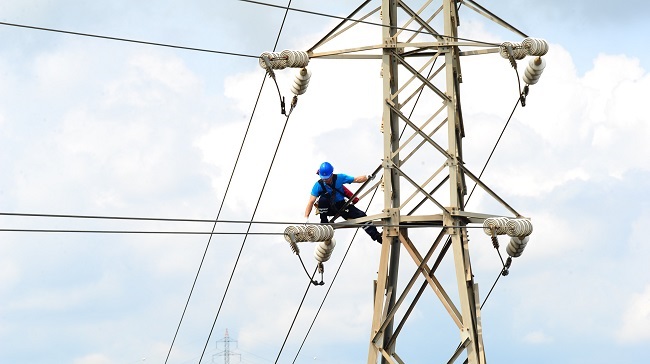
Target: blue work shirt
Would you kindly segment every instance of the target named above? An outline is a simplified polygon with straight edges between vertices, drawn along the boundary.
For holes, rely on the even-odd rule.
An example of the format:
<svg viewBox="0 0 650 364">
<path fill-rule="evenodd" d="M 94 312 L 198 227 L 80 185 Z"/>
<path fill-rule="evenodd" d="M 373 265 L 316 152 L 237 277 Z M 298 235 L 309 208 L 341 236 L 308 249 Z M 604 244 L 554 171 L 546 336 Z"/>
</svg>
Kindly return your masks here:
<svg viewBox="0 0 650 364">
<path fill-rule="evenodd" d="M 343 201 L 344 199 L 344 195 L 342 195 L 343 189 L 343 184 L 348 184 L 354 182 L 354 177 L 346 174 L 337 174 L 336 181 L 334 187 L 334 202 Z M 327 192 L 332 193 L 332 188 L 328 184 L 323 181 L 326 187 L 327 191 L 325 191 L 321 188 L 321 184 L 317 181 L 314 185 L 311 192 L 312 196 L 318 197 Z"/>
</svg>

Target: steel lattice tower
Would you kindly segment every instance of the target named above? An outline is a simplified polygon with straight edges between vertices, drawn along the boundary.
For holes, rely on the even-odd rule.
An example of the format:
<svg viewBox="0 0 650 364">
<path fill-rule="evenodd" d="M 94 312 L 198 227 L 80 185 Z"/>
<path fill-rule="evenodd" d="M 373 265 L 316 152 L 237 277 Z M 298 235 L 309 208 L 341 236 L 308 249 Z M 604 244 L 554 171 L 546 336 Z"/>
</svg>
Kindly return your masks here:
<svg viewBox="0 0 650 364">
<path fill-rule="evenodd" d="M 380 214 L 348 221 L 354 223 L 377 221 L 385 226 L 375 290 L 374 307 L 367 364 L 376 364 L 380 357 L 383 363 L 403 363 L 396 347 L 396 342 L 409 316 L 425 289 L 429 287 L 437 297 L 455 326 L 460 337 L 458 346 L 449 348 L 450 363 L 454 363 L 464 352 L 469 364 L 485 363 L 478 290 L 471 267 L 467 225 L 483 223 L 486 218 L 500 215 L 465 211 L 468 179 L 516 219 L 522 217 L 464 165 L 462 145 L 465 129 L 460 102 L 460 86 L 462 79 L 460 60 L 462 56 L 499 53 L 502 47 L 481 42 L 458 39 L 459 8 L 461 4 L 513 32 L 520 38 L 525 35 L 473 1 L 462 0 L 420 1 L 420 6 L 416 11 L 407 4 L 416 0 L 381 0 L 381 6 L 367 11 L 367 0 L 307 52 L 310 58 L 380 59 L 383 87 L 382 105 L 383 155 L 382 160 L 383 176 L 382 180 L 384 208 Z M 326 49 L 331 41 L 350 32 L 378 13 L 381 18 L 381 43 L 342 49 Z M 445 255 L 452 255 L 456 285 L 443 285 L 436 275 L 436 270 Z M 398 273 L 406 271 L 400 264 L 400 250 L 405 250 L 415 264 L 412 277 L 400 292 L 397 287 Z M 417 99 L 427 97 L 428 115 L 410 116 L 406 111 Z M 428 236 L 416 242 L 409 237 L 409 229 L 418 227 L 417 234 Z M 422 160 L 438 166 L 424 173 L 417 162 Z M 424 280 L 419 291 L 413 295 L 416 278 Z M 401 128 L 406 128 L 405 138 L 400 138 Z M 430 67 L 430 75 L 422 74 Z M 425 228 L 429 233 L 420 234 Z"/>
<path fill-rule="evenodd" d="M 230 343 L 233 342 L 237 342 L 230 339 L 229 334 L 227 329 L 226 328 L 224 338 L 218 341 L 217 340 L 217 345 L 221 342 L 224 346 L 224 350 L 214 355 L 213 356 L 213 363 L 214 361 L 214 357 L 217 356 L 223 356 L 224 358 L 224 364 L 230 364 L 230 357 L 233 356 L 241 356 L 240 354 L 234 353 L 230 350 Z"/>
</svg>

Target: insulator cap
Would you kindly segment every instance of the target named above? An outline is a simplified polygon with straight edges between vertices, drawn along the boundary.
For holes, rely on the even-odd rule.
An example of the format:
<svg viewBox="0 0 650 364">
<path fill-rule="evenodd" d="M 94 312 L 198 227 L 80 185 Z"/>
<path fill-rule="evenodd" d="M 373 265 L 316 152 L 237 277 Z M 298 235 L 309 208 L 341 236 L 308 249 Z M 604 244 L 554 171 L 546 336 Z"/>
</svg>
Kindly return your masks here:
<svg viewBox="0 0 650 364">
<path fill-rule="evenodd" d="M 546 66 L 546 61 L 541 57 L 536 57 L 530 61 L 524 73 L 523 80 L 527 85 L 532 85 L 537 83 L 543 71 Z"/>
<path fill-rule="evenodd" d="M 267 58 L 272 69 L 283 69 L 287 67 L 294 68 L 302 68 L 307 66 L 309 62 L 308 52 L 302 51 L 285 50 L 281 52 L 265 52 L 260 55 L 259 62 L 260 66 L 264 69 L 267 69 L 267 64 L 263 58 Z"/>
<path fill-rule="evenodd" d="M 533 228 L 531 221 L 528 219 L 520 218 L 516 219 L 512 219 L 505 217 L 491 217 L 484 220 L 483 225 L 484 233 L 490 236 L 508 234 L 506 235 L 521 237 L 532 234 Z"/>
<path fill-rule="evenodd" d="M 332 238 L 334 233 L 334 229 L 329 225 L 299 225 L 297 226 L 289 226 L 285 229 L 284 233 L 284 237 L 287 242 L 291 242 L 291 234 L 293 234 L 295 238 L 295 242 L 305 242 L 309 241 L 316 242 L 328 240 Z"/>
<path fill-rule="evenodd" d="M 315 248 L 314 253 L 314 257 L 317 261 L 321 263 L 325 262 L 329 260 L 336 245 L 336 242 L 334 238 L 324 241 L 320 242 Z"/>
<path fill-rule="evenodd" d="M 521 238 L 517 237 L 512 237 L 507 247 L 506 246 L 506 251 L 510 257 L 520 257 L 523 252 L 529 240 L 529 235 Z"/>
<path fill-rule="evenodd" d="M 296 95 L 301 95 L 305 93 L 310 81 L 311 73 L 308 69 L 303 67 L 298 73 L 295 78 L 293 84 L 291 88 L 292 93 Z"/>
<path fill-rule="evenodd" d="M 500 55 L 504 58 L 508 59 L 509 55 L 508 48 L 512 51 L 513 58 L 516 60 L 520 60 L 526 57 L 527 54 L 525 49 L 522 46 L 522 44 L 513 42 L 503 42 L 500 47 Z"/>
<path fill-rule="evenodd" d="M 514 237 L 524 237 L 532 234 L 533 228 L 531 221 L 527 219 L 510 219 L 506 224 L 506 232 L 509 236 Z"/>
<path fill-rule="evenodd" d="M 492 217 L 484 220 L 483 225 L 483 229 L 486 234 L 490 236 L 494 235 L 503 235 L 507 233 L 506 226 L 509 219 L 505 217 Z"/>
<path fill-rule="evenodd" d="M 264 58 L 267 58 L 272 69 L 282 69 L 286 68 L 286 63 L 287 65 L 286 59 L 282 59 L 280 53 L 276 52 L 265 52 L 260 55 L 259 62 L 260 66 L 264 69 L 268 68 L 267 64 Z"/>
<path fill-rule="evenodd" d="M 546 54 L 549 49 L 549 45 L 545 40 L 536 38 L 527 38 L 522 41 L 521 45 L 525 50 L 526 54 L 532 56 L 542 56 Z"/>
<path fill-rule="evenodd" d="M 303 51 L 283 50 L 280 55 L 288 61 L 286 67 L 293 68 L 303 68 L 307 66 L 309 62 L 309 57 L 307 52 Z"/>
<path fill-rule="evenodd" d="M 513 42 L 503 42 L 500 46 L 499 53 L 503 58 L 508 59 L 512 57 L 511 61 L 515 67 L 514 61 L 524 59 L 527 55 L 540 57 L 546 54 L 549 49 L 549 45 L 545 40 L 536 38 L 525 38 L 521 43 Z M 538 78 L 530 77 L 527 79 L 533 82 L 529 83 L 525 83 L 532 84 L 536 83 Z"/>
</svg>

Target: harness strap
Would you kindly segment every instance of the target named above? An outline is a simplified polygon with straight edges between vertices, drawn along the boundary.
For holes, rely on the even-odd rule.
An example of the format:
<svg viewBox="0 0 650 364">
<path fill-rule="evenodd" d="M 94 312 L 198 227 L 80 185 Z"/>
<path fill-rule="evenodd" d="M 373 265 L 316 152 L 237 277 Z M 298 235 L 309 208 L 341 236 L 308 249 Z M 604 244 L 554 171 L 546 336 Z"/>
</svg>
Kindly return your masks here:
<svg viewBox="0 0 650 364">
<path fill-rule="evenodd" d="M 328 194 L 331 193 L 327 190 L 326 185 L 331 188 L 333 196 L 332 195 L 331 204 L 332 205 L 334 204 L 335 196 L 336 192 L 340 193 L 343 197 L 343 201 L 345 201 L 346 196 L 344 192 L 339 190 L 334 186 L 336 186 L 337 174 L 334 174 L 332 180 L 332 185 L 326 184 L 324 182 L 321 178 L 318 181 L 321 187 L 321 188 L 324 192 L 324 194 Z"/>
</svg>

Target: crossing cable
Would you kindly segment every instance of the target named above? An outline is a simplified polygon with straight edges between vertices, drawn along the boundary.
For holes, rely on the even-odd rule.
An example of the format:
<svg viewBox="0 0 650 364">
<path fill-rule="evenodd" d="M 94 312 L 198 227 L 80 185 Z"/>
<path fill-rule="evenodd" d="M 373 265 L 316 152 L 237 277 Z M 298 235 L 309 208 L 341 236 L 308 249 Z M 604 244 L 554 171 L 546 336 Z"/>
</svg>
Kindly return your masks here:
<svg viewBox="0 0 650 364">
<path fill-rule="evenodd" d="M 496 149 L 503 135 L 511 120 L 513 115 L 517 108 L 520 102 L 519 96 L 516 102 L 499 136 L 482 169 L 478 177 L 479 180 L 482 176 Z M 476 181 L 465 203 L 467 204 L 473 193 L 478 184 Z"/>
<path fill-rule="evenodd" d="M 231 174 L 213 227 L 213 232 L 216 227 L 217 222 L 220 215 L 228 192 L 237 166 L 242 153 L 243 149 L 257 106 L 259 102 L 266 79 L 266 74 L 262 81 L 243 139 Z M 229 288 L 246 241 L 246 238 L 250 232 L 252 221 L 248 226 L 246 234 L 238 254 L 233 268 L 216 315 L 200 357 L 199 362 L 200 363 L 204 355 L 221 309 Z M 210 235 L 194 280 L 180 320 L 177 328 L 165 362 L 167 364 L 174 342 L 177 336 L 188 306 L 206 256 L 212 236 Z M 288 13 L 288 9 L 284 15 L 273 49 L 275 52 Z M 255 210 L 256 211 L 263 192 L 263 186 Z M 285 129 L 288 119 L 288 115 L 285 124 Z M 251 220 L 254 220 L 255 211 Z M 263 185 L 266 186 L 266 179 Z M 288 6 L 292 3 L 290 0 Z M 274 154 L 273 160 L 276 158 Z M 278 141 L 278 148 L 280 143 Z"/>
<path fill-rule="evenodd" d="M 216 217 L 207 243 L 205 248 L 198 268 L 193 282 L 179 322 L 177 327 L 164 364 L 167 364 L 170 355 L 186 312 L 195 287 L 208 251 L 212 238 L 215 233 L 216 226 L 219 221 L 219 218 L 231 185 L 232 180 L 241 156 L 245 142 L 246 141 L 255 112 L 258 105 L 266 78 L 264 78 L 259 91 L 241 144 L 231 173 Z M 205 347 L 201 356 L 202 359 Z"/>
<path fill-rule="evenodd" d="M 495 287 L 498 281 L 503 274 L 503 270 L 501 271 L 500 271 L 491 288 L 490 289 L 483 302 L 480 306 L 480 309 L 482 309 L 487 300 Z"/>
<path fill-rule="evenodd" d="M 211 235 L 244 235 L 248 234 L 253 235 L 285 235 L 281 232 L 232 232 L 198 231 L 155 231 L 133 230 L 90 230 L 68 229 L 22 229 L 0 228 L 0 232 L 40 233 L 80 233 L 103 234 L 143 234 L 192 235 Z"/>
<path fill-rule="evenodd" d="M 208 240 L 193 282 L 185 305 L 171 344 L 165 360 L 165 364 L 167 363 L 179 331 L 192 295 L 210 245 L 212 237 L 215 233 L 216 226 L 219 221 L 219 218 L 231 185 L 231 183 L 242 153 L 244 145 L 248 135 L 256 109 L 258 105 L 266 78 L 264 78 L 259 91 L 246 129 L 231 173 L 216 217 L 213 224 L 212 231 Z M 203 351 L 205 353 L 205 347 Z M 203 354 L 202 352 L 201 359 Z"/>
<path fill-rule="evenodd" d="M 328 288 L 307 332 L 292 362 L 295 363 L 298 357 L 300 352 L 306 341 L 325 302 L 333 286 L 345 260 L 356 237 L 359 231 L 359 228 L 357 228 L 354 233 L 345 253 L 334 275 Z M 366 214 L 376 194 L 378 187 L 376 187 L 365 210 Z"/>
<path fill-rule="evenodd" d="M 208 336 L 205 343 L 199 362 L 200 363 L 209 344 L 209 342 L 226 297 L 243 250 L 247 239 L 248 233 L 252 225 L 252 223 L 248 225 L 247 231 L 247 235 L 245 235 L 230 276 L 213 322 Z M 284 134 L 291 114 L 290 112 L 286 117 L 284 125 L 275 150 L 262 187 L 251 218 L 251 222 L 254 218 L 258 208 L 271 171 Z M 286 10 L 272 51 L 275 51 L 277 47 L 287 16 L 289 10 Z M 258 96 L 258 100 L 263 88 L 264 82 L 263 82 Z M 291 0 L 289 0 L 287 7 L 291 5 Z M 251 121 L 253 116 L 251 115 Z"/>
<path fill-rule="evenodd" d="M 259 58 L 259 56 L 230 52 L 182 46 L 162 43 L 137 40 L 133 39 L 108 36 L 86 33 L 62 30 L 58 29 L 41 27 L 5 22 L 0 22 L 0 25 L 16 27 L 29 29 L 73 35 L 79 36 L 96 38 L 108 40 L 127 42 L 148 45 L 172 48 L 186 50 L 204 52 L 218 54 L 252 58 Z"/>
<path fill-rule="evenodd" d="M 300 303 L 298 308 L 287 333 L 280 349 L 278 353 L 274 363 L 277 364 L 283 350 L 290 334 L 300 311 L 307 295 L 312 285 L 312 282 L 315 275 L 318 269 L 318 265 L 314 271 L 310 278 L 310 283 L 309 283 Z"/>
<path fill-rule="evenodd" d="M 63 215 L 24 213 L 6 213 L 0 212 L 0 216 L 24 216 L 28 217 L 61 218 L 94 219 L 119 220 L 144 221 L 183 222 L 203 223 L 240 224 L 277 225 L 296 225 L 304 222 L 266 221 L 238 220 L 202 219 L 165 218 L 147 217 L 106 216 L 86 215 Z M 98 230 L 66 229 L 52 229 L 0 228 L 0 232 L 43 232 L 76 233 L 104 233 L 108 234 L 113 233 L 127 234 L 131 233 L 142 234 L 210 234 L 210 231 L 193 231 L 189 230 L 181 231 L 168 230 L 164 231 L 160 230 Z M 440 225 L 419 224 L 415 226 L 408 225 L 376 223 L 377 227 L 409 227 L 413 228 L 440 227 Z M 328 224 L 336 228 L 343 228 L 362 227 L 368 225 L 365 223 L 345 223 L 334 223 Z M 213 232 L 213 234 L 222 235 L 228 235 L 245 234 L 242 232 Z M 258 233 L 252 232 L 248 234 L 261 234 L 284 235 L 284 233 L 276 232 Z M 467 226 L 467 228 L 472 228 L 483 229 L 483 226 Z M 455 228 L 460 226 L 442 226 L 445 228 Z"/>
<path fill-rule="evenodd" d="M 288 10 L 314 15 L 349 21 L 376 26 L 385 27 L 389 27 L 393 29 L 409 32 L 426 34 L 446 38 L 452 40 L 459 40 L 472 42 L 489 46 L 500 46 L 500 44 L 496 43 L 474 40 L 465 38 L 455 37 L 439 34 L 434 34 L 420 30 L 416 30 L 407 28 L 395 27 L 379 23 L 344 17 L 312 11 L 281 6 L 263 2 L 251 0 L 237 0 L 239 1 L 276 8 Z"/>
<path fill-rule="evenodd" d="M 251 222 L 248 227 L 238 254 L 224 293 L 210 331 L 203 350 L 201 357 L 202 358 L 209 343 L 210 338 L 215 326 L 227 294 L 243 250 L 252 224 Z M 286 117 L 284 126 L 277 145 L 270 165 L 265 178 L 263 185 L 253 212 L 253 219 L 258 210 L 263 193 L 267 183 L 278 151 L 290 117 L 290 115 Z"/>
<path fill-rule="evenodd" d="M 519 97 L 518 98 L 503 128 L 494 146 L 483 167 L 478 177 L 480 179 L 482 176 L 494 153 L 499 143 L 515 112 L 521 101 Z M 486 302 L 496 285 L 498 281 L 503 274 L 503 268 L 499 273 L 499 275 L 496 279 L 480 307 L 480 310 Z M 476 181 L 466 201 L 466 205 L 472 196 L 474 191 L 478 184 Z M 502 264 L 505 269 L 505 264 L 501 255 L 498 249 L 495 249 L 500 259 Z"/>
</svg>

